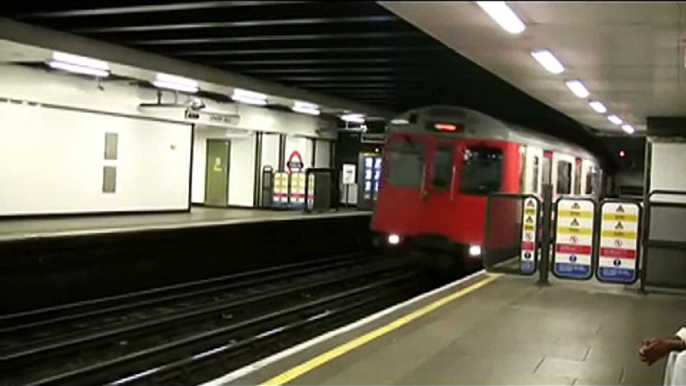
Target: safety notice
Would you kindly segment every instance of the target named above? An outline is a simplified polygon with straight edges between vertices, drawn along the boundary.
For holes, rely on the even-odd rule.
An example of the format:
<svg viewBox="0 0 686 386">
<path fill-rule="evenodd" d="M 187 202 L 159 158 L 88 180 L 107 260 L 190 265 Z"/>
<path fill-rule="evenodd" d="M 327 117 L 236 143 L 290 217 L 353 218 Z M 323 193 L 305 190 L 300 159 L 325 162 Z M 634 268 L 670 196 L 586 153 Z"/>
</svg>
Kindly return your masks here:
<svg viewBox="0 0 686 386">
<path fill-rule="evenodd" d="M 594 216 L 595 205 L 593 201 L 580 199 L 564 198 L 558 201 L 556 214 L 557 224 L 553 259 L 554 263 L 553 269 L 556 276 L 561 277 L 580 279 L 587 279 L 591 277 L 592 271 Z"/>
<path fill-rule="evenodd" d="M 638 247 L 640 208 L 638 204 L 629 202 L 604 202 L 601 208 L 601 231 L 599 247 L 599 255 L 597 276 L 601 280 L 609 282 L 632 283 L 637 279 L 638 257 Z"/>
<path fill-rule="evenodd" d="M 523 274 L 532 274 L 536 268 L 537 234 L 537 224 L 539 209 L 538 200 L 529 196 L 524 202 L 524 206 L 522 222 L 522 238 L 520 262 L 520 269 Z"/>
</svg>

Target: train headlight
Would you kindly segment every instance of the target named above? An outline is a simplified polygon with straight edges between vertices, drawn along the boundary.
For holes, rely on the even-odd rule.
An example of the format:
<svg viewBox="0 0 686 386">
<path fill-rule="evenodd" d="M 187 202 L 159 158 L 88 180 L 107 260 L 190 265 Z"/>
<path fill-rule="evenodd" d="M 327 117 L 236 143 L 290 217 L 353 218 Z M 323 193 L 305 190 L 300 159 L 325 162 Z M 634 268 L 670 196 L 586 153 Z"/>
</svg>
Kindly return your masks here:
<svg viewBox="0 0 686 386">
<path fill-rule="evenodd" d="M 482 251 L 480 245 L 471 245 L 469 248 L 469 256 L 474 257 L 482 256 L 481 255 Z"/>
<path fill-rule="evenodd" d="M 400 243 L 400 236 L 399 236 L 395 234 L 392 234 L 388 236 L 388 243 L 392 245 L 396 245 Z"/>
</svg>

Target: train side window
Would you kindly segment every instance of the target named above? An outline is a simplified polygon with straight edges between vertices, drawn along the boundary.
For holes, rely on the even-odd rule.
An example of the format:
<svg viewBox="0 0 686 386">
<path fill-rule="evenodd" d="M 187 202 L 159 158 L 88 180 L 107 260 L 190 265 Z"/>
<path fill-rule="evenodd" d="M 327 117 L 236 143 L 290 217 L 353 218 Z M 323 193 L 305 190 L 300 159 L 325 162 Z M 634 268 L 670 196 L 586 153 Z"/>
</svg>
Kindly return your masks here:
<svg viewBox="0 0 686 386">
<path fill-rule="evenodd" d="M 445 146 L 441 146 L 436 149 L 434 155 L 433 178 L 432 185 L 435 190 L 450 190 L 453 172 L 453 151 L 451 147 Z"/>
<path fill-rule="evenodd" d="M 391 185 L 405 187 L 420 187 L 424 176 L 425 154 L 424 144 L 420 143 L 416 143 L 409 140 L 405 142 L 392 142 L 389 147 L 388 183 Z"/>
<path fill-rule="evenodd" d="M 564 161 L 558 161 L 557 178 L 557 194 L 570 194 L 571 192 L 572 163 Z"/>
<path fill-rule="evenodd" d="M 582 165 L 581 163 L 577 163 L 575 169 L 574 193 L 576 195 L 581 195 L 581 189 L 582 169 Z"/>
<path fill-rule="evenodd" d="M 462 193 L 471 194 L 487 195 L 490 193 L 497 192 L 501 189 L 503 165 L 503 154 L 502 150 L 496 148 L 482 147 L 473 147 L 465 150 L 462 176 L 461 189 Z"/>
</svg>

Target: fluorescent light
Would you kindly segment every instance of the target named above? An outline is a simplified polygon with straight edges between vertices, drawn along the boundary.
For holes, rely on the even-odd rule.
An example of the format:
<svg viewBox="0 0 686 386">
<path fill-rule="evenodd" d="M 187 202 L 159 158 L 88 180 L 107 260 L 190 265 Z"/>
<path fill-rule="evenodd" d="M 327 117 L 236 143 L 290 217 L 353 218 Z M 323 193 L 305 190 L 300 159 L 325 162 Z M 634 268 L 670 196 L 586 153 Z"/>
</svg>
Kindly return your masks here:
<svg viewBox="0 0 686 386">
<path fill-rule="evenodd" d="M 554 55 L 548 50 L 539 50 L 531 53 L 534 59 L 535 59 L 548 71 L 554 74 L 559 74 L 565 71 L 564 67 Z"/>
<path fill-rule="evenodd" d="M 493 19 L 504 29 L 511 34 L 518 34 L 524 31 L 526 27 L 519 17 L 509 8 L 505 2 L 499 1 L 477 1 L 476 3 Z"/>
<path fill-rule="evenodd" d="M 237 102 L 240 102 L 248 104 L 264 106 L 268 104 L 266 100 L 255 99 L 239 96 L 232 96 L 231 99 Z"/>
<path fill-rule="evenodd" d="M 606 107 L 602 102 L 598 101 L 591 101 L 590 103 L 589 101 L 589 106 L 594 110 L 599 113 L 603 114 L 607 112 L 607 108 Z"/>
<path fill-rule="evenodd" d="M 400 238 L 399 236 L 395 234 L 392 234 L 388 236 L 388 240 L 389 244 L 394 245 L 396 245 L 400 243 Z"/>
<path fill-rule="evenodd" d="M 63 70 L 71 72 L 100 77 L 104 78 L 109 76 L 109 71 L 100 69 L 91 68 L 63 62 L 53 60 L 47 64 L 52 68 Z"/>
<path fill-rule="evenodd" d="M 565 82 L 567 86 L 577 97 L 582 98 L 588 97 L 590 94 L 589 92 L 581 81 L 577 80 L 570 80 Z"/>
<path fill-rule="evenodd" d="M 156 74 L 156 79 L 153 83 L 156 87 L 166 89 L 191 93 L 196 93 L 199 91 L 198 82 L 194 80 L 178 76 L 161 73 Z"/>
<path fill-rule="evenodd" d="M 365 121 L 364 117 L 360 114 L 345 114 L 341 116 L 341 119 L 347 122 L 360 123 L 364 123 Z"/>
<path fill-rule="evenodd" d="M 636 131 L 635 130 L 631 125 L 625 124 L 621 126 L 622 130 L 623 130 L 628 134 L 632 134 Z"/>
<path fill-rule="evenodd" d="M 107 62 L 86 57 L 60 52 L 53 52 L 53 61 L 61 62 L 83 67 L 87 67 L 93 69 L 98 69 L 104 71 L 109 71 L 109 67 Z"/>
<path fill-rule="evenodd" d="M 398 118 L 400 119 L 393 119 L 391 122 L 391 124 L 398 125 L 405 125 L 409 124 L 409 121 L 406 119 Z"/>
<path fill-rule="evenodd" d="M 623 122 L 618 116 L 614 115 L 609 115 L 607 118 L 609 121 L 616 125 L 621 125 Z"/>
<path fill-rule="evenodd" d="M 259 99 L 266 100 L 267 96 L 264 94 L 247 90 L 239 89 L 235 89 L 233 93 L 233 96 L 243 97 L 248 98 L 255 99 Z"/>
<path fill-rule="evenodd" d="M 314 115 L 316 116 L 320 114 L 319 106 L 315 104 L 305 102 L 296 101 L 294 104 L 292 108 L 293 111 L 305 114 Z"/>
<path fill-rule="evenodd" d="M 267 104 L 267 96 L 264 94 L 242 89 L 235 89 L 232 96 L 231 95 L 232 100 L 248 104 L 259 105 L 263 106 Z"/>
</svg>

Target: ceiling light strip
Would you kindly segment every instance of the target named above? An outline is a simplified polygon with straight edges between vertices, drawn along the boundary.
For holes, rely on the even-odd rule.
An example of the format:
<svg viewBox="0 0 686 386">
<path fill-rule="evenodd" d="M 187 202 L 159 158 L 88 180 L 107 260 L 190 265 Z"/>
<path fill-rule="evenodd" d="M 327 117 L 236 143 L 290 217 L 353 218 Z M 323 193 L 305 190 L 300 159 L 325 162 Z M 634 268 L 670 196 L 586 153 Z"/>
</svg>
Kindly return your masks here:
<svg viewBox="0 0 686 386">
<path fill-rule="evenodd" d="M 511 34 L 518 34 L 524 31 L 526 27 L 524 23 L 506 3 L 502 1 L 477 1 L 476 3 L 495 21 L 504 29 Z"/>
</svg>

